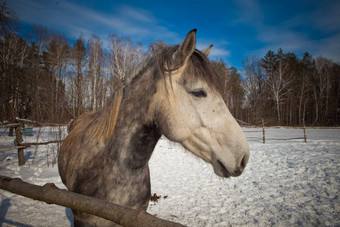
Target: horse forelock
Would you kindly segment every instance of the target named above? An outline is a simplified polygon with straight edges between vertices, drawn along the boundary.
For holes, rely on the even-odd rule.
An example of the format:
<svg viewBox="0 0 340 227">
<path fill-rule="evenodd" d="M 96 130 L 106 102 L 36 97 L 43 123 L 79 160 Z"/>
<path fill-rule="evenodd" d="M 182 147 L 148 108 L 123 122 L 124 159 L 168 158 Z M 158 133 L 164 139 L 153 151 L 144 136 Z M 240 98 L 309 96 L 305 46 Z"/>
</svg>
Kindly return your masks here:
<svg viewBox="0 0 340 227">
<path fill-rule="evenodd" d="M 200 51 L 196 49 L 185 64 L 177 59 L 173 57 L 175 53 L 179 47 L 179 45 L 173 46 L 168 46 L 160 41 L 159 43 L 155 44 L 153 51 L 157 61 L 159 69 L 164 73 L 167 72 L 169 75 L 171 81 L 171 72 L 175 71 L 183 66 L 185 67 L 183 74 L 189 79 L 197 80 L 198 79 L 203 81 L 213 90 L 215 90 L 221 94 L 223 93 L 223 88 L 221 78 L 217 73 L 213 66 L 205 54 Z"/>
<path fill-rule="evenodd" d="M 222 95 L 223 93 L 223 89 L 221 77 L 220 77 L 207 57 L 207 56 L 198 50 L 195 50 L 191 57 L 189 59 L 186 67 L 183 73 L 184 73 L 187 78 L 194 79 L 198 79 L 203 81 L 206 82 L 209 87 L 213 90 L 215 90 Z"/>
</svg>

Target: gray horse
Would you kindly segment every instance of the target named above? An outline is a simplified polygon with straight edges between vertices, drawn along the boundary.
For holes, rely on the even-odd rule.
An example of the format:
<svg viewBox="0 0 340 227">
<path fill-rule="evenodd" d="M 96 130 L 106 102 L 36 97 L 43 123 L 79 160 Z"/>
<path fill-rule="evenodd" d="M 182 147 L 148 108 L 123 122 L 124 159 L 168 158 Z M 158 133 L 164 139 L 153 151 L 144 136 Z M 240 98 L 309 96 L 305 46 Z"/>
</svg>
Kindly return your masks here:
<svg viewBox="0 0 340 227">
<path fill-rule="evenodd" d="M 121 205 L 136 209 L 147 209 L 151 192 L 149 169 L 148 162 L 159 138 L 163 135 L 172 141 L 180 143 L 188 150 L 212 165 L 215 173 L 221 177 L 239 176 L 243 171 L 249 159 L 249 147 L 246 139 L 240 127 L 229 111 L 223 100 L 220 79 L 207 58 L 212 46 L 202 51 L 196 50 L 196 29 L 188 33 L 184 41 L 179 46 L 156 45 L 153 54 L 132 71 L 130 79 L 113 96 L 110 104 L 100 112 L 83 114 L 73 122 L 69 134 L 62 144 L 58 159 L 59 170 L 62 181 L 70 191 L 106 200 Z M 111 226 L 115 223 L 91 215 L 73 210 L 75 226 Z"/>
</svg>

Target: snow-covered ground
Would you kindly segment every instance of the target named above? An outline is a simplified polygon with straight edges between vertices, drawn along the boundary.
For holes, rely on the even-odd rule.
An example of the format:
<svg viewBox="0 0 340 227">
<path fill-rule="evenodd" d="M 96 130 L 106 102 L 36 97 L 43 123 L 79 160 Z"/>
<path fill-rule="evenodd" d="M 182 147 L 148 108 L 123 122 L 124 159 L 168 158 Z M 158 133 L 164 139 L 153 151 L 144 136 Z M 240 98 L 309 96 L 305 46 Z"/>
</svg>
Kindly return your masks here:
<svg viewBox="0 0 340 227">
<path fill-rule="evenodd" d="M 156 202 L 150 202 L 148 212 L 162 218 L 191 226 L 240 226 L 244 225 L 251 226 L 255 225 L 266 226 L 270 225 L 285 226 L 340 226 L 340 200 L 339 195 L 340 173 L 340 129 L 307 129 L 307 144 L 300 140 L 268 140 L 268 138 L 282 138 L 303 137 L 302 129 L 274 128 L 266 129 L 267 144 L 262 144 L 261 140 L 262 134 L 261 129 L 251 129 L 245 128 L 251 151 L 251 156 L 246 170 L 240 177 L 227 179 L 220 178 L 215 175 L 211 166 L 192 155 L 180 146 L 162 138 L 159 142 L 150 161 L 152 192 L 162 197 Z M 56 205 L 50 205 L 19 196 L 0 190 L 0 223 L 4 226 L 70 226 L 72 215 L 70 210 Z M 33 146 L 25 151 L 26 164 L 21 167 L 17 166 L 17 151 L 0 152 L 0 174 L 12 177 L 19 177 L 27 182 L 42 185 L 48 182 L 54 183 L 59 187 L 64 188 L 59 177 L 57 167 L 54 163 L 57 149 L 54 144 L 47 146 L 40 146 L 38 150 Z M 0 132 L 0 151 L 12 143 L 14 138 Z M 44 141 L 56 139 L 47 127 L 40 135 L 40 140 Z M 36 140 L 36 136 L 25 138 L 26 142 Z"/>
</svg>

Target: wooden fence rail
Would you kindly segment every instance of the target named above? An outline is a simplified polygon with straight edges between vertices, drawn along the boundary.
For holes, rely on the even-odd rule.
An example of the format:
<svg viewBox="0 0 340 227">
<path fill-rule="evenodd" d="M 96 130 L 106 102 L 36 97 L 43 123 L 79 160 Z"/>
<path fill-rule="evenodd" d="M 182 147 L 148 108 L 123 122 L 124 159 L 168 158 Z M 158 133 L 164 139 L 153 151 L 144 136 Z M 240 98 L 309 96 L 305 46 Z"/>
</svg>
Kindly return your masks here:
<svg viewBox="0 0 340 227">
<path fill-rule="evenodd" d="M 18 122 L 34 125 L 41 126 L 53 126 L 51 127 L 65 126 L 69 125 L 69 123 L 65 124 L 66 123 L 44 123 L 30 120 L 26 119 L 22 119 L 17 117 L 15 120 Z"/>
<path fill-rule="evenodd" d="M 19 123 L 11 123 L 9 124 L 2 124 L 1 123 L 0 128 L 7 128 L 12 127 L 16 127 L 22 125 Z"/>
<path fill-rule="evenodd" d="M 21 143 L 22 146 L 26 146 L 39 145 L 47 145 L 53 143 L 60 143 L 64 140 L 52 140 L 54 141 L 40 142 L 25 143 Z"/>
<path fill-rule="evenodd" d="M 99 199 L 75 193 L 56 187 L 53 183 L 48 183 L 43 186 L 39 186 L 25 182 L 18 178 L 12 178 L 0 175 L 0 188 L 4 190 L 36 200 L 42 201 L 50 204 L 54 204 L 66 207 L 91 214 L 114 222 L 122 226 L 135 227 L 157 226 L 172 227 L 181 227 L 183 225 L 158 218 L 141 210 L 136 210 L 115 204 Z"/>
</svg>

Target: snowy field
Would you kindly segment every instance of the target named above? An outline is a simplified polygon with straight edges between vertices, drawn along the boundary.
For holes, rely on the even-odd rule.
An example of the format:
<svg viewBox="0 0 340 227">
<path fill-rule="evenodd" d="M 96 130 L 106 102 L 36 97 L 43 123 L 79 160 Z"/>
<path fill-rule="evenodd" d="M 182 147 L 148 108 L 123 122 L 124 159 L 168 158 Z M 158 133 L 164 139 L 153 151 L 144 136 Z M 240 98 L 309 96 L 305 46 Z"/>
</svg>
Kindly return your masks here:
<svg viewBox="0 0 340 227">
<path fill-rule="evenodd" d="M 160 140 L 150 161 L 152 192 L 162 197 L 156 202 L 150 202 L 148 212 L 158 217 L 177 222 L 190 226 L 267 226 L 271 225 L 282 226 L 340 226 L 340 200 L 339 195 L 340 173 L 340 128 L 334 129 L 307 129 L 307 144 L 300 140 L 268 140 L 268 138 L 282 138 L 303 137 L 302 129 L 276 128 L 266 129 L 267 143 L 262 145 L 262 132 L 248 132 L 262 130 L 245 128 L 246 135 L 249 139 L 251 154 L 248 166 L 245 171 L 240 177 L 227 179 L 220 178 L 215 175 L 211 166 L 198 159 L 178 145 L 170 142 L 164 138 Z M 72 215 L 69 209 L 54 205 L 50 205 L 19 196 L 0 190 L 0 223 L 4 226 L 70 226 L 72 221 Z M 12 177 L 19 177 L 27 182 L 42 185 L 49 182 L 55 183 L 59 188 L 64 188 L 59 177 L 57 168 L 55 164 L 57 149 L 55 145 L 41 146 L 37 150 L 34 145 L 25 151 L 26 164 L 21 167 L 17 166 L 17 151 L 0 152 L 0 174 Z M 0 132 L 0 150 L 12 145 L 14 138 L 6 136 L 7 132 Z M 55 140 L 56 136 L 46 127 L 40 135 L 40 141 Z M 35 142 L 38 129 L 35 129 L 35 136 L 25 137 L 25 142 Z M 58 134 L 58 129 L 53 131 Z"/>
</svg>

